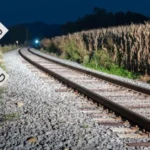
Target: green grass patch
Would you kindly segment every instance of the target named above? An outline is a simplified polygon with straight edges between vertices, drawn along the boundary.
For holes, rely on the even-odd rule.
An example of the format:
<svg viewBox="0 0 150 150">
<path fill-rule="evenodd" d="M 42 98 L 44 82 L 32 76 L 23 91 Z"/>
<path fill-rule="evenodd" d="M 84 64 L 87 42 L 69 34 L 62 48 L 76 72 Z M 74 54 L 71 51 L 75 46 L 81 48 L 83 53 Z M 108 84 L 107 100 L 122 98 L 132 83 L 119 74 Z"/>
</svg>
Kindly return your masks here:
<svg viewBox="0 0 150 150">
<path fill-rule="evenodd" d="M 5 118 L 5 121 L 13 121 L 14 119 L 18 119 L 19 118 L 19 114 L 17 113 L 12 113 L 10 114 L 4 114 L 3 118 Z"/>
<path fill-rule="evenodd" d="M 5 123 L 7 121 L 13 121 L 19 118 L 19 114 L 17 113 L 8 113 L 10 114 L 6 113 L 5 109 L 6 105 L 5 107 L 5 101 L 4 103 L 2 95 L 4 92 L 5 88 L 0 88 L 0 109 L 2 110 L 2 114 L 0 116 L 0 127 L 2 127 Z"/>
<path fill-rule="evenodd" d="M 82 127 L 83 128 L 85 129 L 89 127 L 88 126 L 87 124 L 83 124 Z"/>
<path fill-rule="evenodd" d="M 121 68 L 116 65 L 113 65 L 109 67 L 111 68 L 107 69 L 103 67 L 98 66 L 100 67 L 98 67 L 94 65 L 89 63 L 90 64 L 81 64 L 84 66 L 88 68 L 92 69 L 106 73 L 120 76 L 125 77 L 131 79 L 138 79 L 140 76 L 138 73 L 130 72 L 127 70 L 123 68 Z"/>
<path fill-rule="evenodd" d="M 131 72 L 126 69 L 115 64 L 114 63 L 111 58 L 111 57 L 105 50 L 101 49 L 98 50 L 90 54 L 86 54 L 83 58 L 83 60 L 80 56 L 74 42 L 71 42 L 66 44 L 66 51 L 63 58 L 62 56 L 62 58 L 77 62 L 88 68 L 96 70 L 102 72 L 115 75 L 120 76 L 131 79 L 138 79 L 140 78 L 140 74 L 139 73 Z M 51 52 L 54 53 L 54 49 L 50 50 L 47 52 Z M 59 57 L 58 54 L 57 56 Z"/>
<path fill-rule="evenodd" d="M 4 64 L 0 64 L 0 67 L 4 70 L 6 71 L 6 66 Z"/>
<path fill-rule="evenodd" d="M 10 114 L 3 114 L 0 119 L 0 127 L 3 127 L 5 124 L 5 122 L 10 121 L 16 121 L 14 120 L 19 119 L 19 114 L 17 113 L 12 113 Z"/>
<path fill-rule="evenodd" d="M 2 95 L 4 92 L 4 88 L 2 87 L 0 87 L 0 105 L 2 105 L 3 104 L 2 99 Z"/>
<path fill-rule="evenodd" d="M 140 77 L 141 76 L 137 73 L 131 72 L 127 70 L 122 67 L 117 66 L 112 60 L 110 55 L 104 50 L 99 50 L 95 52 L 94 52 L 90 60 L 87 56 L 84 62 L 82 64 L 83 66 L 99 71 L 104 72 L 106 73 L 120 76 L 132 79 L 136 79 Z"/>
</svg>

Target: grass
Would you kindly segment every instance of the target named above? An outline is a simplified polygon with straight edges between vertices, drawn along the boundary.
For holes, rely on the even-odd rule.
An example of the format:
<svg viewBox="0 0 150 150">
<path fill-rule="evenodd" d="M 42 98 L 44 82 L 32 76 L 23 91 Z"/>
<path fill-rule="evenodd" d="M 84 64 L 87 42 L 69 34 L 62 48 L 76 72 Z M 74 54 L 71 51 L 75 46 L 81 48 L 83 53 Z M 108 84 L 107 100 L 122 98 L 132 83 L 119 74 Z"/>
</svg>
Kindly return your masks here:
<svg viewBox="0 0 150 150">
<path fill-rule="evenodd" d="M 0 104 L 1 108 L 3 111 L 3 113 L 0 117 L 0 127 L 2 127 L 6 121 L 14 121 L 14 120 L 19 118 L 19 114 L 17 113 L 8 113 L 10 114 L 5 113 L 5 104 L 2 99 L 2 95 L 4 91 L 4 88 L 0 88 Z"/>
<path fill-rule="evenodd" d="M 119 68 L 117 65 L 113 65 L 108 69 L 107 69 L 103 67 L 98 67 L 89 63 L 87 64 L 81 64 L 84 66 L 88 68 L 92 69 L 106 73 L 115 75 L 125 77 L 131 79 L 139 79 L 140 77 L 141 76 L 137 73 L 131 72 L 123 68 Z"/>
<path fill-rule="evenodd" d="M 134 72 L 131 72 L 122 67 L 120 67 L 114 63 L 112 59 L 110 58 L 112 58 L 105 50 L 101 49 L 99 49 L 99 50 L 93 53 L 93 55 L 90 60 L 86 60 L 86 61 L 82 63 L 83 66 L 96 70 L 110 74 L 116 75 L 132 79 L 136 79 L 139 78 L 139 74 Z"/>
<path fill-rule="evenodd" d="M 19 118 L 19 114 L 17 113 L 12 113 L 10 114 L 4 114 L 4 116 L 3 116 L 5 119 L 5 121 L 13 121 L 15 119 Z"/>
<path fill-rule="evenodd" d="M 1 47 L 3 46 L 0 46 L 0 67 L 4 69 L 5 70 L 6 69 L 3 63 L 3 54 L 9 51 L 11 51 L 18 48 L 18 46 L 14 45 L 4 45 L 6 46 Z"/>
<path fill-rule="evenodd" d="M 127 70 L 122 67 L 120 67 L 113 63 L 113 60 L 112 62 L 111 58 L 105 50 L 100 49 L 96 51 L 92 54 L 91 59 L 89 54 L 85 55 L 83 59 L 81 60 L 80 54 L 75 50 L 73 50 L 74 48 L 74 46 L 70 46 L 70 42 L 66 51 L 65 56 L 62 57 L 60 54 L 60 56 L 56 55 L 58 57 L 59 57 L 73 61 L 77 62 L 86 67 L 92 69 L 102 72 L 119 76 L 131 79 L 138 79 L 140 78 L 140 74 L 139 73 L 131 72 Z M 49 53 L 50 51 L 50 50 L 48 51 Z M 45 51 L 46 53 L 46 50 L 44 50 Z M 63 54 L 64 56 L 64 53 Z"/>
<path fill-rule="evenodd" d="M 2 69 L 6 71 L 6 66 L 4 65 L 3 58 L 3 54 L 9 51 L 11 51 L 18 48 L 18 46 L 16 45 L 4 45 L 6 46 L 1 47 L 3 46 L 0 46 L 0 66 Z"/>
<path fill-rule="evenodd" d="M 3 54 L 1 50 L 0 53 L 0 66 L 3 70 L 5 68 L 3 62 Z"/>
<path fill-rule="evenodd" d="M 0 66 L 2 69 L 6 71 L 6 66 L 2 63 L 1 62 Z"/>
<path fill-rule="evenodd" d="M 4 91 L 4 88 L 0 88 L 0 105 L 2 110 L 3 108 L 3 113 L 0 118 L 0 127 L 2 127 L 6 121 L 13 121 L 15 119 L 19 118 L 19 114 L 15 113 L 6 114 L 5 111 L 5 104 L 2 99 L 2 95 Z"/>
<path fill-rule="evenodd" d="M 2 95 L 4 91 L 4 88 L 0 88 L 0 105 L 3 112 L 3 113 L 0 118 L 0 127 L 2 127 L 6 121 L 13 121 L 15 119 L 19 118 L 19 114 L 18 113 L 14 113 L 6 114 L 5 111 L 5 102 L 4 104 Z M 18 47 L 15 45 L 6 45 L 3 47 L 0 46 L 0 67 L 4 70 L 6 71 L 6 66 L 4 65 L 3 58 L 3 53 L 5 53 L 12 50 L 16 49 Z"/>
<path fill-rule="evenodd" d="M 83 124 L 82 127 L 83 128 L 85 129 L 89 127 L 88 126 L 87 124 Z"/>
<path fill-rule="evenodd" d="M 0 51 L 1 53 L 5 53 L 9 51 L 11 51 L 18 48 L 18 46 L 14 44 L 15 45 L 6 45 L 2 47 L 1 45 L 0 47 Z"/>
<path fill-rule="evenodd" d="M 2 99 L 2 93 L 4 92 L 4 88 L 1 87 L 0 90 L 0 99 Z"/>
<path fill-rule="evenodd" d="M 6 121 L 13 121 L 19 118 L 19 114 L 15 113 L 10 113 L 12 114 L 3 114 L 0 119 L 0 127 L 3 127 Z"/>
</svg>

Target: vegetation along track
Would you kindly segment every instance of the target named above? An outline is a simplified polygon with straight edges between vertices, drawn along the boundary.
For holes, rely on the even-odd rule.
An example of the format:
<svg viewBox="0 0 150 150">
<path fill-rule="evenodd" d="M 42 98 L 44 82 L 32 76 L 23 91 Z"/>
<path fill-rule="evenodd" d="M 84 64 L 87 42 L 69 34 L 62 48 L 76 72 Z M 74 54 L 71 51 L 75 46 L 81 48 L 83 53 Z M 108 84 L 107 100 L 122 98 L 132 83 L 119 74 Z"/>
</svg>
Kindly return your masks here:
<svg viewBox="0 0 150 150">
<path fill-rule="evenodd" d="M 150 90 L 137 86 L 117 80 L 102 76 L 98 74 L 91 72 L 87 71 L 60 63 L 40 55 L 36 53 L 31 50 L 27 51 L 28 50 L 18 50 L 22 57 L 23 57 L 38 68 L 49 74 L 53 76 L 62 82 L 83 94 L 90 98 L 94 101 L 112 110 L 123 117 L 135 124 L 148 131 L 150 131 L 150 110 L 149 112 L 150 104 Z M 122 122 L 119 118 L 118 120 L 113 121 L 112 119 L 111 121 L 112 125 L 121 126 Z M 105 119 L 103 118 L 98 120 L 102 123 L 103 121 L 101 120 L 106 120 L 107 118 Z M 150 143 L 145 143 L 142 145 L 150 145 Z M 133 142 L 130 146 L 134 146 Z M 61 89 L 62 91 L 66 89 Z M 125 132 L 129 132 L 129 129 L 128 131 Z M 87 110 L 82 110 L 85 111 Z M 109 125 L 109 120 L 108 123 Z"/>
</svg>

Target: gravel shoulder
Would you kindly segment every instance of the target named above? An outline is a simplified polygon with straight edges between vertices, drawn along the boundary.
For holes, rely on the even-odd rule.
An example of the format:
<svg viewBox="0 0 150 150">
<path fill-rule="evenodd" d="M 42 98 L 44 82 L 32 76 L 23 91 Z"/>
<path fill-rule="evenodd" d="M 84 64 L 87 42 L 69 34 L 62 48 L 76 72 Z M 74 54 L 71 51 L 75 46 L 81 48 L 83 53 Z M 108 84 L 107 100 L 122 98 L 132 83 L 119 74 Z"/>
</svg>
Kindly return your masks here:
<svg viewBox="0 0 150 150">
<path fill-rule="evenodd" d="M 81 98 L 76 96 L 74 93 L 57 93 L 54 91 L 63 85 L 55 81 L 51 83 L 47 83 L 34 73 L 26 67 L 26 65 L 22 63 L 22 58 L 18 55 L 18 50 L 14 50 L 14 51 L 6 53 L 4 57 L 5 64 L 9 75 L 9 79 L 6 88 L 5 92 L 3 95 L 3 100 L 5 103 L 5 113 L 9 114 L 16 113 L 18 117 L 11 121 L 7 121 L 0 129 L 0 149 L 7 150 L 26 150 L 30 149 L 35 150 L 93 150 L 125 150 L 130 149 L 125 146 L 125 142 L 121 140 L 114 134 L 112 132 L 109 127 L 100 126 L 90 118 L 79 111 L 77 106 L 72 104 L 72 101 L 80 100 Z"/>
</svg>

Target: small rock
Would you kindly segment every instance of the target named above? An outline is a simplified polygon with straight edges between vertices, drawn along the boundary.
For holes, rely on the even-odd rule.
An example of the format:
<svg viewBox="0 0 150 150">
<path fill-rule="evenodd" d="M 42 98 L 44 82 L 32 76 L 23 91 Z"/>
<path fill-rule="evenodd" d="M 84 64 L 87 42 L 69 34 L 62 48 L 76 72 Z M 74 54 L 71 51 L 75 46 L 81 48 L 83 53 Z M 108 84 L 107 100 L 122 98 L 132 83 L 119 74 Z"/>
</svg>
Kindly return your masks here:
<svg viewBox="0 0 150 150">
<path fill-rule="evenodd" d="M 110 150 L 111 150 L 113 146 L 111 145 L 107 145 L 107 149 Z"/>
<path fill-rule="evenodd" d="M 69 150 L 69 148 L 64 148 L 64 150 Z"/>
<path fill-rule="evenodd" d="M 17 102 L 16 105 L 19 107 L 21 107 L 25 104 L 22 102 Z"/>
<path fill-rule="evenodd" d="M 37 142 L 37 138 L 35 137 L 30 137 L 26 140 L 30 143 L 36 143 Z"/>
</svg>

